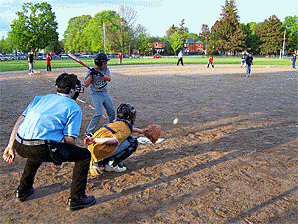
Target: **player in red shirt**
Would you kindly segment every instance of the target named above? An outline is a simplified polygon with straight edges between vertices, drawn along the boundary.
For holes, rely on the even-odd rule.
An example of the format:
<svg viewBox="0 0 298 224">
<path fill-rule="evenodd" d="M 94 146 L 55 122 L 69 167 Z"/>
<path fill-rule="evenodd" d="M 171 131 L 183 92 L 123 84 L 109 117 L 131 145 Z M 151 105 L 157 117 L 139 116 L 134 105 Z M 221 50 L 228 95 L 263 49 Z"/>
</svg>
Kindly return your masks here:
<svg viewBox="0 0 298 224">
<path fill-rule="evenodd" d="M 46 61 L 47 67 L 47 71 L 51 71 L 51 61 L 52 59 L 50 55 L 48 54 L 47 53 Z"/>
<path fill-rule="evenodd" d="M 121 52 L 118 54 L 119 60 L 119 64 L 122 64 L 122 60 L 123 56 Z"/>
<path fill-rule="evenodd" d="M 211 64 L 214 69 L 213 59 L 214 61 L 213 57 L 210 57 L 209 60 L 207 67 L 208 69 L 210 64 Z"/>
</svg>

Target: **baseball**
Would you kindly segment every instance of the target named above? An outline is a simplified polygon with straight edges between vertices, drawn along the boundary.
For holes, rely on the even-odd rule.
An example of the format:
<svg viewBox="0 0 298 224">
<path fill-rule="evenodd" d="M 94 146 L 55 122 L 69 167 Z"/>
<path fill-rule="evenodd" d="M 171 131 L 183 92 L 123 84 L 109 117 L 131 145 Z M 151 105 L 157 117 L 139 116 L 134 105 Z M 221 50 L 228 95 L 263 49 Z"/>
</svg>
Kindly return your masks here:
<svg viewBox="0 0 298 224">
<path fill-rule="evenodd" d="M 178 123 L 178 118 L 175 118 L 173 121 L 173 123 L 174 125 Z"/>
</svg>

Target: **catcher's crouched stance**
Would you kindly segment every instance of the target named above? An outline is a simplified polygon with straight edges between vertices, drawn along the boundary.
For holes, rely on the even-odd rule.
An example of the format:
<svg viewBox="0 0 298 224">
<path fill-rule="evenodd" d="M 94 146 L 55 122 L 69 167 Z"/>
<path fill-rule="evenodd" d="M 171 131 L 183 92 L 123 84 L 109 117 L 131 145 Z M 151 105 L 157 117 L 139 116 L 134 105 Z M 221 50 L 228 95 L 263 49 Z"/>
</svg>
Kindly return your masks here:
<svg viewBox="0 0 298 224">
<path fill-rule="evenodd" d="M 85 140 L 85 145 L 89 145 L 88 148 L 92 156 L 92 160 L 90 164 L 90 171 L 93 176 L 98 176 L 96 175 L 102 174 L 100 167 L 104 167 L 104 171 L 124 172 L 127 168 L 123 165 L 122 161 L 129 157 L 131 154 L 135 152 L 138 146 L 138 142 L 136 138 L 130 136 L 133 132 L 141 134 L 147 135 L 148 131 L 147 129 L 143 129 L 133 128 L 133 124 L 135 120 L 136 116 L 136 110 L 131 104 L 125 103 L 120 105 L 117 109 L 117 119 L 114 121 L 109 123 L 94 133 L 93 137 L 87 137 Z"/>
</svg>

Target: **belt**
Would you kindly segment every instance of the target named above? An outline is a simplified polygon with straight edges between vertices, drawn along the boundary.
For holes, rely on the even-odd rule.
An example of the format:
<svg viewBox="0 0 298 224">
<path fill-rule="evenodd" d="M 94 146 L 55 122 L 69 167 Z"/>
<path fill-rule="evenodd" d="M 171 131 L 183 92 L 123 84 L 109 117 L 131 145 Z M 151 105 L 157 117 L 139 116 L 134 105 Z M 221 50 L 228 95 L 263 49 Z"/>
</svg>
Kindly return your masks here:
<svg viewBox="0 0 298 224">
<path fill-rule="evenodd" d="M 25 140 L 23 139 L 17 134 L 15 138 L 15 140 L 21 144 L 29 146 L 34 146 L 46 144 L 49 142 L 46 140 Z"/>
</svg>

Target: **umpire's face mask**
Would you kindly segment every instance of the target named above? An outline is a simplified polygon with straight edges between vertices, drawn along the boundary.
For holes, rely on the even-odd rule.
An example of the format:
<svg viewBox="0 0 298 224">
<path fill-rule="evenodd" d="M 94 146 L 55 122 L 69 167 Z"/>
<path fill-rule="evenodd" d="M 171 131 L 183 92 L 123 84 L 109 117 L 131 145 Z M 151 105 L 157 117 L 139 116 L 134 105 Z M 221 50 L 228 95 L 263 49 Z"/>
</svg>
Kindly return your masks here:
<svg viewBox="0 0 298 224">
<path fill-rule="evenodd" d="M 76 82 L 74 97 L 73 95 L 72 99 L 75 100 L 78 98 L 79 94 L 84 92 L 84 87 L 81 86 L 81 84 L 80 80 L 77 80 L 77 84 Z"/>
</svg>

